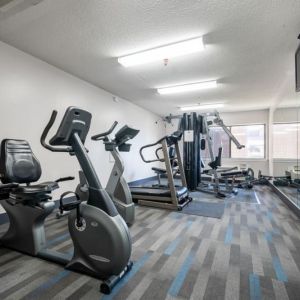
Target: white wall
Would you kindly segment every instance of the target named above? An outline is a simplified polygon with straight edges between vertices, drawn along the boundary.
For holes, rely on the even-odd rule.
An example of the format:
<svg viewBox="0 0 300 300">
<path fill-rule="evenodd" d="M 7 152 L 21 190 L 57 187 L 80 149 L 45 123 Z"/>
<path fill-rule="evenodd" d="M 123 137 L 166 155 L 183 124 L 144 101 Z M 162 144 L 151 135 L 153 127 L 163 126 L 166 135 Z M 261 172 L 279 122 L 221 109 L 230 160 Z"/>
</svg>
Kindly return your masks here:
<svg viewBox="0 0 300 300">
<path fill-rule="evenodd" d="M 125 124 L 141 130 L 139 134 L 133 141 L 131 152 L 121 154 L 125 163 L 125 178 L 130 181 L 153 176 L 150 166 L 143 163 L 139 155 L 138 151 L 141 146 L 159 139 L 165 132 L 162 122 L 156 122 L 159 117 L 123 99 L 118 102 L 113 102 L 113 95 L 107 92 L 58 69 L 46 63 L 5 44 L 0 41 L 0 138 L 8 138 L 25 139 L 29 141 L 35 154 L 41 162 L 43 172 L 41 180 L 46 181 L 54 180 L 63 176 L 77 176 L 79 166 L 75 157 L 71 157 L 65 153 L 53 153 L 43 148 L 39 142 L 41 134 L 50 117 L 52 110 L 55 109 L 59 112 L 54 130 L 51 131 L 50 136 L 54 134 L 66 108 L 71 105 L 80 107 L 89 111 L 93 114 L 90 135 L 107 130 L 116 119 L 119 123 L 118 129 Z M 109 160 L 109 153 L 104 151 L 103 142 L 92 142 L 88 136 L 86 146 L 90 150 L 89 154 L 94 163 L 101 182 L 105 185 L 108 178 L 113 164 Z M 77 179 L 72 182 L 61 183 L 61 190 L 55 193 L 55 197 L 64 190 L 74 190 L 77 183 Z"/>
</svg>

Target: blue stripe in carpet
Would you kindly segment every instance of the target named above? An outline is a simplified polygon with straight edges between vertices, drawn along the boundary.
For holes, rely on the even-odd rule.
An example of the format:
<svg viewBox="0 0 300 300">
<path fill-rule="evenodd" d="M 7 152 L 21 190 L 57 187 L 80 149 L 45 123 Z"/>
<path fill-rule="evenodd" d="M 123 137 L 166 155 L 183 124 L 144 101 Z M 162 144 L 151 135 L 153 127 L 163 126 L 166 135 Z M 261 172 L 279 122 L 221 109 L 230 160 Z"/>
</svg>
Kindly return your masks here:
<svg viewBox="0 0 300 300">
<path fill-rule="evenodd" d="M 169 294 L 174 297 L 176 297 L 177 296 L 180 289 L 192 265 L 194 259 L 195 253 L 195 252 L 191 250 L 181 267 L 177 275 L 173 281 L 171 286 L 168 291 L 168 295 Z"/>
<path fill-rule="evenodd" d="M 65 253 L 68 253 L 66 254 L 73 256 L 74 254 L 74 248 L 73 247 Z"/>
<path fill-rule="evenodd" d="M 194 221 L 191 220 L 187 221 L 187 222 L 185 227 L 188 228 L 194 223 L 192 222 Z"/>
<path fill-rule="evenodd" d="M 182 214 L 181 216 L 178 212 L 173 212 L 169 214 L 171 215 L 170 216 L 175 219 L 179 219 L 182 218 Z"/>
<path fill-rule="evenodd" d="M 279 281 L 286 282 L 288 281 L 287 275 L 285 273 L 283 269 L 280 261 L 278 257 L 277 258 L 276 256 L 272 258 L 274 270 L 275 270 L 277 278 Z"/>
<path fill-rule="evenodd" d="M 273 217 L 272 213 L 268 211 L 267 214 L 268 219 L 271 221 Z"/>
<path fill-rule="evenodd" d="M 176 249 L 181 239 L 180 238 L 176 238 L 176 239 L 172 241 L 168 247 L 166 249 L 164 253 L 164 254 L 169 255 L 169 256 L 173 254 L 173 253 Z"/>
<path fill-rule="evenodd" d="M 265 238 L 270 244 L 272 241 L 272 237 L 273 239 L 272 234 L 272 233 L 268 231 L 266 232 L 265 232 L 264 236 L 265 234 Z"/>
<path fill-rule="evenodd" d="M 252 273 L 250 274 L 249 275 L 250 296 L 250 299 L 253 300 L 259 300 L 261 299 L 261 295 L 260 282 L 259 278 L 256 274 Z"/>
<path fill-rule="evenodd" d="M 226 244 L 231 244 L 233 236 L 233 228 L 231 224 L 229 224 L 227 228 L 227 229 L 224 242 Z"/>
<path fill-rule="evenodd" d="M 56 238 L 51 240 L 47 243 L 47 247 L 52 246 L 55 244 L 59 244 L 57 243 L 67 240 L 69 237 L 70 239 L 70 234 L 68 233 L 65 234 L 60 236 Z"/>
<path fill-rule="evenodd" d="M 31 292 L 26 297 L 26 298 L 31 299 L 43 299 L 45 291 L 51 288 L 57 283 L 64 278 L 70 274 L 70 271 L 64 270 L 54 276 L 43 284 Z"/>
<path fill-rule="evenodd" d="M 147 253 L 142 257 L 141 257 L 138 261 L 134 263 L 132 268 L 129 272 L 129 273 L 125 275 L 121 281 L 115 286 L 110 295 L 105 295 L 100 299 L 103 300 L 109 300 L 114 298 L 117 294 L 132 278 L 144 265 L 150 257 L 151 257 L 152 253 Z"/>
</svg>

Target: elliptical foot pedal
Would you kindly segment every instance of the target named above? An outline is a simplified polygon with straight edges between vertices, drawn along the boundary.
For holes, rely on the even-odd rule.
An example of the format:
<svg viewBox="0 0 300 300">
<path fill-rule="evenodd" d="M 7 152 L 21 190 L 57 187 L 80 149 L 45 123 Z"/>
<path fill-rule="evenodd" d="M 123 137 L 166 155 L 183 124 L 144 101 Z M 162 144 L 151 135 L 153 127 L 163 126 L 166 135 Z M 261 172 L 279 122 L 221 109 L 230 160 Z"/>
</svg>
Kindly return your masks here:
<svg viewBox="0 0 300 300">
<path fill-rule="evenodd" d="M 114 275 L 110 277 L 106 280 L 101 283 L 100 288 L 100 292 L 104 294 L 110 294 L 112 290 L 123 277 L 132 269 L 133 263 L 134 262 L 130 261 L 122 272 L 117 276 Z"/>
</svg>

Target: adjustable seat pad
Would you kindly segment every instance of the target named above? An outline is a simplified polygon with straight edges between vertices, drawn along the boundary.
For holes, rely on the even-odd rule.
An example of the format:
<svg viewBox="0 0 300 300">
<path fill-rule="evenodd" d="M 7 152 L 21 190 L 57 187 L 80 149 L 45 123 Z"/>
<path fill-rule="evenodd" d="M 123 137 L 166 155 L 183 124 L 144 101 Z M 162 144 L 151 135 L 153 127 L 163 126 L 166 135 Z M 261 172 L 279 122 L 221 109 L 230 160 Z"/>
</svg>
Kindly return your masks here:
<svg viewBox="0 0 300 300">
<path fill-rule="evenodd" d="M 152 166 L 152 170 L 157 173 L 164 174 L 166 173 L 166 170 L 161 168 L 153 167 Z"/>
<path fill-rule="evenodd" d="M 27 186 L 20 186 L 14 189 L 13 192 L 14 194 L 19 193 L 27 194 L 46 193 L 50 193 L 54 190 L 58 188 L 58 183 L 54 182 L 44 182 L 39 184 Z"/>
<path fill-rule="evenodd" d="M 136 195 L 150 196 L 165 197 L 171 197 L 171 193 L 169 189 L 163 188 L 142 187 L 141 187 L 130 187 L 131 192 L 133 196 Z M 188 193 L 188 191 L 186 187 L 176 187 L 176 195 L 178 198 L 183 196 Z"/>
<path fill-rule="evenodd" d="M 239 177 L 237 176 L 243 177 L 241 176 L 246 176 L 248 175 L 248 171 L 246 170 L 241 170 L 243 171 L 239 171 L 227 172 L 221 173 L 221 176 L 224 177 L 231 177 L 235 176 Z"/>
<path fill-rule="evenodd" d="M 41 167 L 39 162 L 33 153 L 31 148 L 28 142 L 24 140 L 4 139 L 1 143 L 0 170 L 1 181 L 4 183 L 25 183 L 27 184 L 38 181 L 41 175 Z M 49 193 L 54 189 L 58 188 L 58 184 L 55 182 L 46 182 L 33 185 L 23 186 L 19 186 L 13 190 L 14 193 Z"/>
</svg>

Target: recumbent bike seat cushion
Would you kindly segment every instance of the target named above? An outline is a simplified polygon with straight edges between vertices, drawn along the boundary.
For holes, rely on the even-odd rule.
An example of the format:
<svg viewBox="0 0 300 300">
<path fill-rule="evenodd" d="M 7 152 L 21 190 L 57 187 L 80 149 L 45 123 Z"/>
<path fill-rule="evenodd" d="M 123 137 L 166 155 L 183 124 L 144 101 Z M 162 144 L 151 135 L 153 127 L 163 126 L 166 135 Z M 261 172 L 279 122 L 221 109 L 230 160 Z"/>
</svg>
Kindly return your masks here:
<svg viewBox="0 0 300 300">
<path fill-rule="evenodd" d="M 34 185 L 29 185 L 30 183 L 35 182 L 39 180 L 41 175 L 41 167 L 39 162 L 33 153 L 31 148 L 28 142 L 24 140 L 8 139 L 4 139 L 1 143 L 0 170 L 0 175 L 2 183 L 24 183 L 28 186 L 19 186 L 13 190 L 13 194 L 20 193 L 25 193 L 23 194 L 32 193 L 49 193 L 54 189 L 58 188 L 58 184 L 55 182 L 46 182 Z"/>
</svg>

